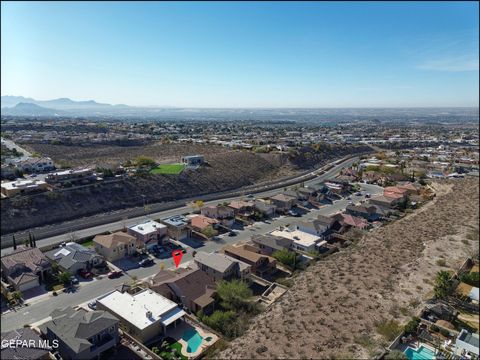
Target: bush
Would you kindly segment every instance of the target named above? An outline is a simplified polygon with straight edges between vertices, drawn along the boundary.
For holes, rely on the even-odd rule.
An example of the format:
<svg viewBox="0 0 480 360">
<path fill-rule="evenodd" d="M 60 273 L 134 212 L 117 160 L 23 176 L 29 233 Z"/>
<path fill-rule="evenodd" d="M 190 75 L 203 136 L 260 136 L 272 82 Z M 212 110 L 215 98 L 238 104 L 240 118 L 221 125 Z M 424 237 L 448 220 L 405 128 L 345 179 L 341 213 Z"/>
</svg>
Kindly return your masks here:
<svg viewBox="0 0 480 360">
<path fill-rule="evenodd" d="M 416 333 L 418 326 L 420 323 L 420 318 L 416 317 L 414 317 L 405 325 L 404 330 L 405 332 L 412 335 Z"/>
<path fill-rule="evenodd" d="M 253 296 L 252 292 L 244 281 L 238 280 L 233 280 L 228 282 L 226 281 L 221 281 L 218 285 L 217 290 L 217 294 L 220 299 L 222 308 L 231 310 L 235 310 L 241 308 L 247 308 L 248 301 Z"/>
<path fill-rule="evenodd" d="M 463 274 L 460 276 L 460 280 L 463 282 L 468 284 L 472 286 L 478 287 L 480 285 L 478 285 L 480 281 L 480 273 L 478 272 L 470 272 L 472 273 Z"/>
<path fill-rule="evenodd" d="M 388 321 L 384 321 L 376 324 L 376 331 L 381 335 L 387 340 L 389 341 L 393 341 L 401 332 L 401 327 L 396 320 L 390 320 Z"/>
<path fill-rule="evenodd" d="M 272 255 L 276 260 L 293 270 L 295 269 L 296 265 L 296 257 L 297 257 L 296 253 L 288 251 L 289 250 L 283 249 L 281 250 L 275 251 Z"/>
<path fill-rule="evenodd" d="M 452 280 L 450 274 L 446 271 L 439 271 L 435 279 L 434 292 L 436 297 L 439 298 L 445 298 L 448 294 L 449 293 L 452 282 Z"/>
<path fill-rule="evenodd" d="M 152 159 L 148 157 L 144 156 L 138 156 L 135 160 L 135 164 L 138 166 L 153 166 L 155 165 L 155 161 Z"/>
</svg>

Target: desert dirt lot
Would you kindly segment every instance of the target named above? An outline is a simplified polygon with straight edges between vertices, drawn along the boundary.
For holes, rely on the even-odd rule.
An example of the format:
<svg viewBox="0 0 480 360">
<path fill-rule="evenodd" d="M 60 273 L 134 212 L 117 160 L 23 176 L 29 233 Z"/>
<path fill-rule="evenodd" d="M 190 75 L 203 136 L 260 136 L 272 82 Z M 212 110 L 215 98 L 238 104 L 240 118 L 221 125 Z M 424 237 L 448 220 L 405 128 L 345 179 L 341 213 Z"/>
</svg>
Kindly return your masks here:
<svg viewBox="0 0 480 360">
<path fill-rule="evenodd" d="M 467 256 L 478 250 L 479 185 L 477 179 L 467 179 L 449 183 L 434 184 L 437 194 L 436 198 L 415 212 L 393 223 L 370 232 L 354 245 L 313 265 L 296 277 L 293 286 L 282 299 L 256 318 L 244 335 L 230 343 L 229 347 L 219 354 L 217 358 L 371 358 L 390 342 L 377 333 L 378 325 L 393 319 L 403 324 L 422 307 L 422 299 L 432 291 L 434 274 L 441 269 L 458 268 Z"/>
</svg>

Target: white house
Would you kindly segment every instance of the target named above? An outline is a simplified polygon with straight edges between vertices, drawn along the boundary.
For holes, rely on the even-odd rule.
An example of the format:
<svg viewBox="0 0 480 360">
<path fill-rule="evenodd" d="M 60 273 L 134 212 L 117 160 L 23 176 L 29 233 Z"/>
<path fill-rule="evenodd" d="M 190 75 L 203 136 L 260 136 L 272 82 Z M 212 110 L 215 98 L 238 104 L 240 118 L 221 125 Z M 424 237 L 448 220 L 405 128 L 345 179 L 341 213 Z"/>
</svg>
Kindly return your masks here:
<svg viewBox="0 0 480 360">
<path fill-rule="evenodd" d="M 477 358 L 479 357 L 479 335 L 475 333 L 471 333 L 464 329 L 462 329 L 456 340 L 455 347 L 455 354 L 462 357 L 467 358 L 471 358 L 472 354 Z"/>
<path fill-rule="evenodd" d="M 321 239 L 321 237 L 296 229 L 286 229 L 282 230 L 276 230 L 270 233 L 273 236 L 277 236 L 289 239 L 293 241 L 292 248 L 294 250 L 300 250 L 306 252 L 317 251 L 319 247 L 327 243 L 327 241 Z"/>
<path fill-rule="evenodd" d="M 163 238 L 167 236 L 167 226 L 152 220 L 148 220 L 144 222 L 127 228 L 127 233 L 135 237 L 139 242 L 143 243 L 145 247 L 149 248 L 148 247 L 159 244 Z"/>
<path fill-rule="evenodd" d="M 176 327 L 178 321 L 182 321 L 183 316 L 186 314 L 176 303 L 157 293 L 148 288 L 133 295 L 129 293 L 115 290 L 97 299 L 97 310 L 106 310 L 119 319 L 126 330 L 129 334 L 143 342 L 147 341 L 162 334 L 167 335 L 169 327 Z"/>
</svg>

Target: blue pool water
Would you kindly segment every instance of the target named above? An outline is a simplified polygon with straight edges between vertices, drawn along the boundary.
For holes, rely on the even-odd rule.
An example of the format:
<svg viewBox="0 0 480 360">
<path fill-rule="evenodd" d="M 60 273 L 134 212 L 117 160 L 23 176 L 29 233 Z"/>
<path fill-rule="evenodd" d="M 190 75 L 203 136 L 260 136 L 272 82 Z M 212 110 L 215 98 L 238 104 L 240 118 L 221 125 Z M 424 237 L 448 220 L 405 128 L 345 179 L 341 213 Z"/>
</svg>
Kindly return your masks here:
<svg viewBox="0 0 480 360">
<path fill-rule="evenodd" d="M 408 347 L 404 352 L 408 358 L 408 359 L 413 360 L 435 360 L 435 356 L 434 352 L 423 346 L 420 346 L 419 348 L 415 350 L 415 349 Z"/>
<path fill-rule="evenodd" d="M 182 339 L 187 342 L 188 346 L 187 347 L 187 351 L 188 353 L 192 353 L 196 351 L 202 342 L 203 339 L 196 330 L 192 329 L 187 329 L 183 334 Z"/>
</svg>

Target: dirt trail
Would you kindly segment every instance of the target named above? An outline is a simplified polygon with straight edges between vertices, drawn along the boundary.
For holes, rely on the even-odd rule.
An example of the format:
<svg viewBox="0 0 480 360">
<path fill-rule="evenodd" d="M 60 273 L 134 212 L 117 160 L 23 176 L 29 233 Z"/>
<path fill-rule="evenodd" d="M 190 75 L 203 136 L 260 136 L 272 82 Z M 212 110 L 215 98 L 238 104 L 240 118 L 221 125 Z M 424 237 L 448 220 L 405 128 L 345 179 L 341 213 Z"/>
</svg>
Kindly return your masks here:
<svg viewBox="0 0 480 360">
<path fill-rule="evenodd" d="M 417 211 L 393 223 L 370 232 L 358 243 L 345 250 L 317 263 L 296 277 L 294 285 L 284 297 L 265 312 L 258 316 L 245 334 L 232 342 L 228 348 L 219 354 L 218 358 L 325 358 L 332 357 L 355 358 L 370 358 L 389 342 L 376 333 L 376 324 L 385 320 L 394 319 L 404 323 L 421 308 L 422 298 L 432 291 L 432 280 L 437 271 L 448 267 L 457 268 L 467 256 L 473 253 L 478 246 L 479 187 L 477 179 L 467 179 L 451 183 L 435 184 L 436 198 Z M 266 350 L 259 347 L 266 346 Z"/>
</svg>

